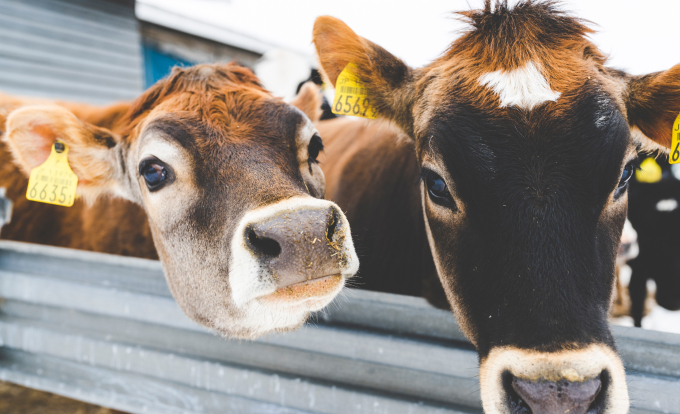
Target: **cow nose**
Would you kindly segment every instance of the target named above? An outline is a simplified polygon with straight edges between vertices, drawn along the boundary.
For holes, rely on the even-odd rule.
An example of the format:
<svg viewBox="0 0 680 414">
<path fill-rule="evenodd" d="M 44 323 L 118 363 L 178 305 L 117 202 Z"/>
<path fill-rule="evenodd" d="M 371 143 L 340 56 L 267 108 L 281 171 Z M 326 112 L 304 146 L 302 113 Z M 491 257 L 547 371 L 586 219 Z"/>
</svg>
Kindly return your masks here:
<svg viewBox="0 0 680 414">
<path fill-rule="evenodd" d="M 268 267 L 276 282 L 277 289 L 318 278 L 341 274 L 345 266 L 343 245 L 346 229 L 335 206 L 318 209 L 308 208 L 277 214 L 246 226 L 246 244 L 255 253 L 262 265 Z"/>
<path fill-rule="evenodd" d="M 512 388 L 522 400 L 511 404 L 518 408 L 524 403 L 530 408 L 532 414 L 586 414 L 592 411 L 594 403 L 602 388 L 602 382 L 599 377 L 581 382 L 574 382 L 563 379 L 558 381 L 533 381 L 512 377 Z M 520 409 L 516 412 L 527 412 Z M 593 412 L 600 412 L 596 408 Z"/>
</svg>

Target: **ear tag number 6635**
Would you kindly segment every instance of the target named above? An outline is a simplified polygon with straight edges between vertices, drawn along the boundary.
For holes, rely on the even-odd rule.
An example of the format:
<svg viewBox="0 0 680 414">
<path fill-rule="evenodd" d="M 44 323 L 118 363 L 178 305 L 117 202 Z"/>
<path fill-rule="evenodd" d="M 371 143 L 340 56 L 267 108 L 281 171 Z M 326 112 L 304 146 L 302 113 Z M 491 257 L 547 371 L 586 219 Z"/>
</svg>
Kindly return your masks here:
<svg viewBox="0 0 680 414">
<path fill-rule="evenodd" d="M 671 148 L 671 153 L 669 159 L 670 164 L 680 163 L 680 113 L 674 123 L 672 131 Z"/>
<path fill-rule="evenodd" d="M 68 162 L 68 147 L 63 143 L 58 141 L 52 146 L 50 155 L 45 162 L 31 171 L 26 196 L 29 200 L 68 207 L 72 206 L 75 200 L 78 178 L 71 169 Z"/>
</svg>

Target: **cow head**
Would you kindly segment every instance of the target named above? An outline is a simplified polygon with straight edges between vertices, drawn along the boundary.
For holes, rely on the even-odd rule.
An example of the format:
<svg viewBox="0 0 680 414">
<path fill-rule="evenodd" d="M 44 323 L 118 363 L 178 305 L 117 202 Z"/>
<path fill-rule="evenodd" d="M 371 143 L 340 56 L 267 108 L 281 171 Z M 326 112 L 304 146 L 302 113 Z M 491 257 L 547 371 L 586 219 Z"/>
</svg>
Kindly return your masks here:
<svg viewBox="0 0 680 414">
<path fill-rule="evenodd" d="M 103 195 L 120 196 L 140 204 L 145 209 L 170 289 L 184 312 L 198 322 L 231 337 L 253 337 L 269 332 L 293 329 L 303 323 L 311 311 L 319 310 L 330 302 L 359 267 L 344 214 L 334 203 L 324 200 L 325 181 L 316 159 L 323 146 L 312 122 L 302 111 L 271 96 L 247 68 L 233 65 L 202 65 L 187 69 L 177 69 L 133 102 L 119 127 L 108 130 L 83 122 L 61 106 L 30 106 L 16 110 L 8 117 L 6 139 L 19 165 L 28 172 L 46 159 L 56 139 L 67 144 L 70 167 L 79 178 L 77 193 L 90 202 Z M 319 117 L 319 93 L 311 84 L 303 88 L 292 104 L 305 110 L 313 120 Z"/>
<path fill-rule="evenodd" d="M 502 1 L 495 5 L 487 0 L 484 9 L 460 13 L 472 26 L 442 56 L 424 68 L 413 69 L 377 45 L 361 37 L 336 18 L 318 17 L 314 29 L 314 40 L 322 67 L 332 83 L 349 62 L 353 63 L 380 116 L 390 120 L 413 138 L 422 172 L 421 197 L 429 242 L 440 278 L 459 323 L 479 352 L 482 401 L 486 413 L 624 413 L 629 409 L 624 370 L 607 322 L 615 280 L 615 260 L 627 209 L 627 182 L 633 173 L 638 151 L 666 149 L 670 144 L 672 124 L 680 109 L 680 65 L 661 73 L 636 77 L 605 67 L 605 58 L 586 37 L 590 30 L 580 21 L 556 9 L 554 2 L 523 1 L 511 9 Z"/>
</svg>

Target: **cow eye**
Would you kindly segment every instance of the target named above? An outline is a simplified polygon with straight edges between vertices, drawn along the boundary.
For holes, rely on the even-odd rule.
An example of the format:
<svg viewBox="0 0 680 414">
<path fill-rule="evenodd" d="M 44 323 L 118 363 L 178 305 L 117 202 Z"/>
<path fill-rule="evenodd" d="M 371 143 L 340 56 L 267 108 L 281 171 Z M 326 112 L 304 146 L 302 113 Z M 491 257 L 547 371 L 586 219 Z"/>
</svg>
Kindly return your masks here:
<svg viewBox="0 0 680 414">
<path fill-rule="evenodd" d="M 629 162 L 624 168 L 621 177 L 614 195 L 615 199 L 619 198 L 625 191 L 627 187 L 629 182 L 633 175 L 635 171 L 635 162 Z"/>
<path fill-rule="evenodd" d="M 308 153 L 309 159 L 308 157 L 309 162 L 318 163 L 317 157 L 324 147 L 320 135 L 315 134 L 310 140 L 308 147 Z"/>
<path fill-rule="evenodd" d="M 148 188 L 151 191 L 157 191 L 165 185 L 170 175 L 167 167 L 163 163 L 156 159 L 144 160 L 140 165 L 139 172 L 144 178 Z"/>
<path fill-rule="evenodd" d="M 437 174 L 429 170 L 423 170 L 423 179 L 427 187 L 429 196 L 432 201 L 438 204 L 451 208 L 455 208 L 455 203 L 443 178 Z"/>
</svg>

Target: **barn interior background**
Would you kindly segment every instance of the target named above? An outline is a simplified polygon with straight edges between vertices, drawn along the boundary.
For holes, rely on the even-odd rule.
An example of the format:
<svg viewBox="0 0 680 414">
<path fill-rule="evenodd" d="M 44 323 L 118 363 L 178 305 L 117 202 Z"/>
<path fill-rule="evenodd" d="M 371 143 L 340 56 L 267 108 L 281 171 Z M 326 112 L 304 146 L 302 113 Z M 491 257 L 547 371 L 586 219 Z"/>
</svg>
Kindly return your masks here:
<svg viewBox="0 0 680 414">
<path fill-rule="evenodd" d="M 223 412 L 226 406 L 233 412 L 480 412 L 476 356 L 449 313 L 435 310 L 420 299 L 350 290 L 329 312 L 318 315 L 314 323 L 298 332 L 272 336 L 249 343 L 222 340 L 187 320 L 172 301 L 157 262 L 6 242 L 0 244 L 0 379 L 76 399 L 131 412 Z M 273 93 L 289 99 L 316 65 L 310 41 L 312 20 L 320 14 L 331 14 L 346 20 L 353 28 L 415 65 L 426 64 L 449 44 L 460 25 L 448 12 L 469 8 L 466 1 L 433 1 L 422 7 L 409 3 L 347 1 L 341 6 L 334 2 L 214 0 L 0 0 L 0 92 L 101 104 L 133 98 L 178 65 L 237 60 L 253 69 Z M 674 39 L 672 16 L 680 14 L 680 2 L 657 0 L 641 4 L 632 1 L 568 2 L 569 8 L 602 25 L 594 40 L 612 55 L 612 64 L 638 74 L 664 69 L 680 62 L 680 53 L 655 39 Z M 626 328 L 614 329 L 628 370 L 635 413 L 680 413 L 680 336 Z M 672 313 L 651 304 L 644 328 L 680 333 L 680 312 Z M 10 219 L 11 206 L 1 203 L 0 222 Z M 646 36 L 640 22 L 648 22 L 653 35 Z M 622 317 L 615 322 L 630 326 L 631 318 Z"/>
</svg>

